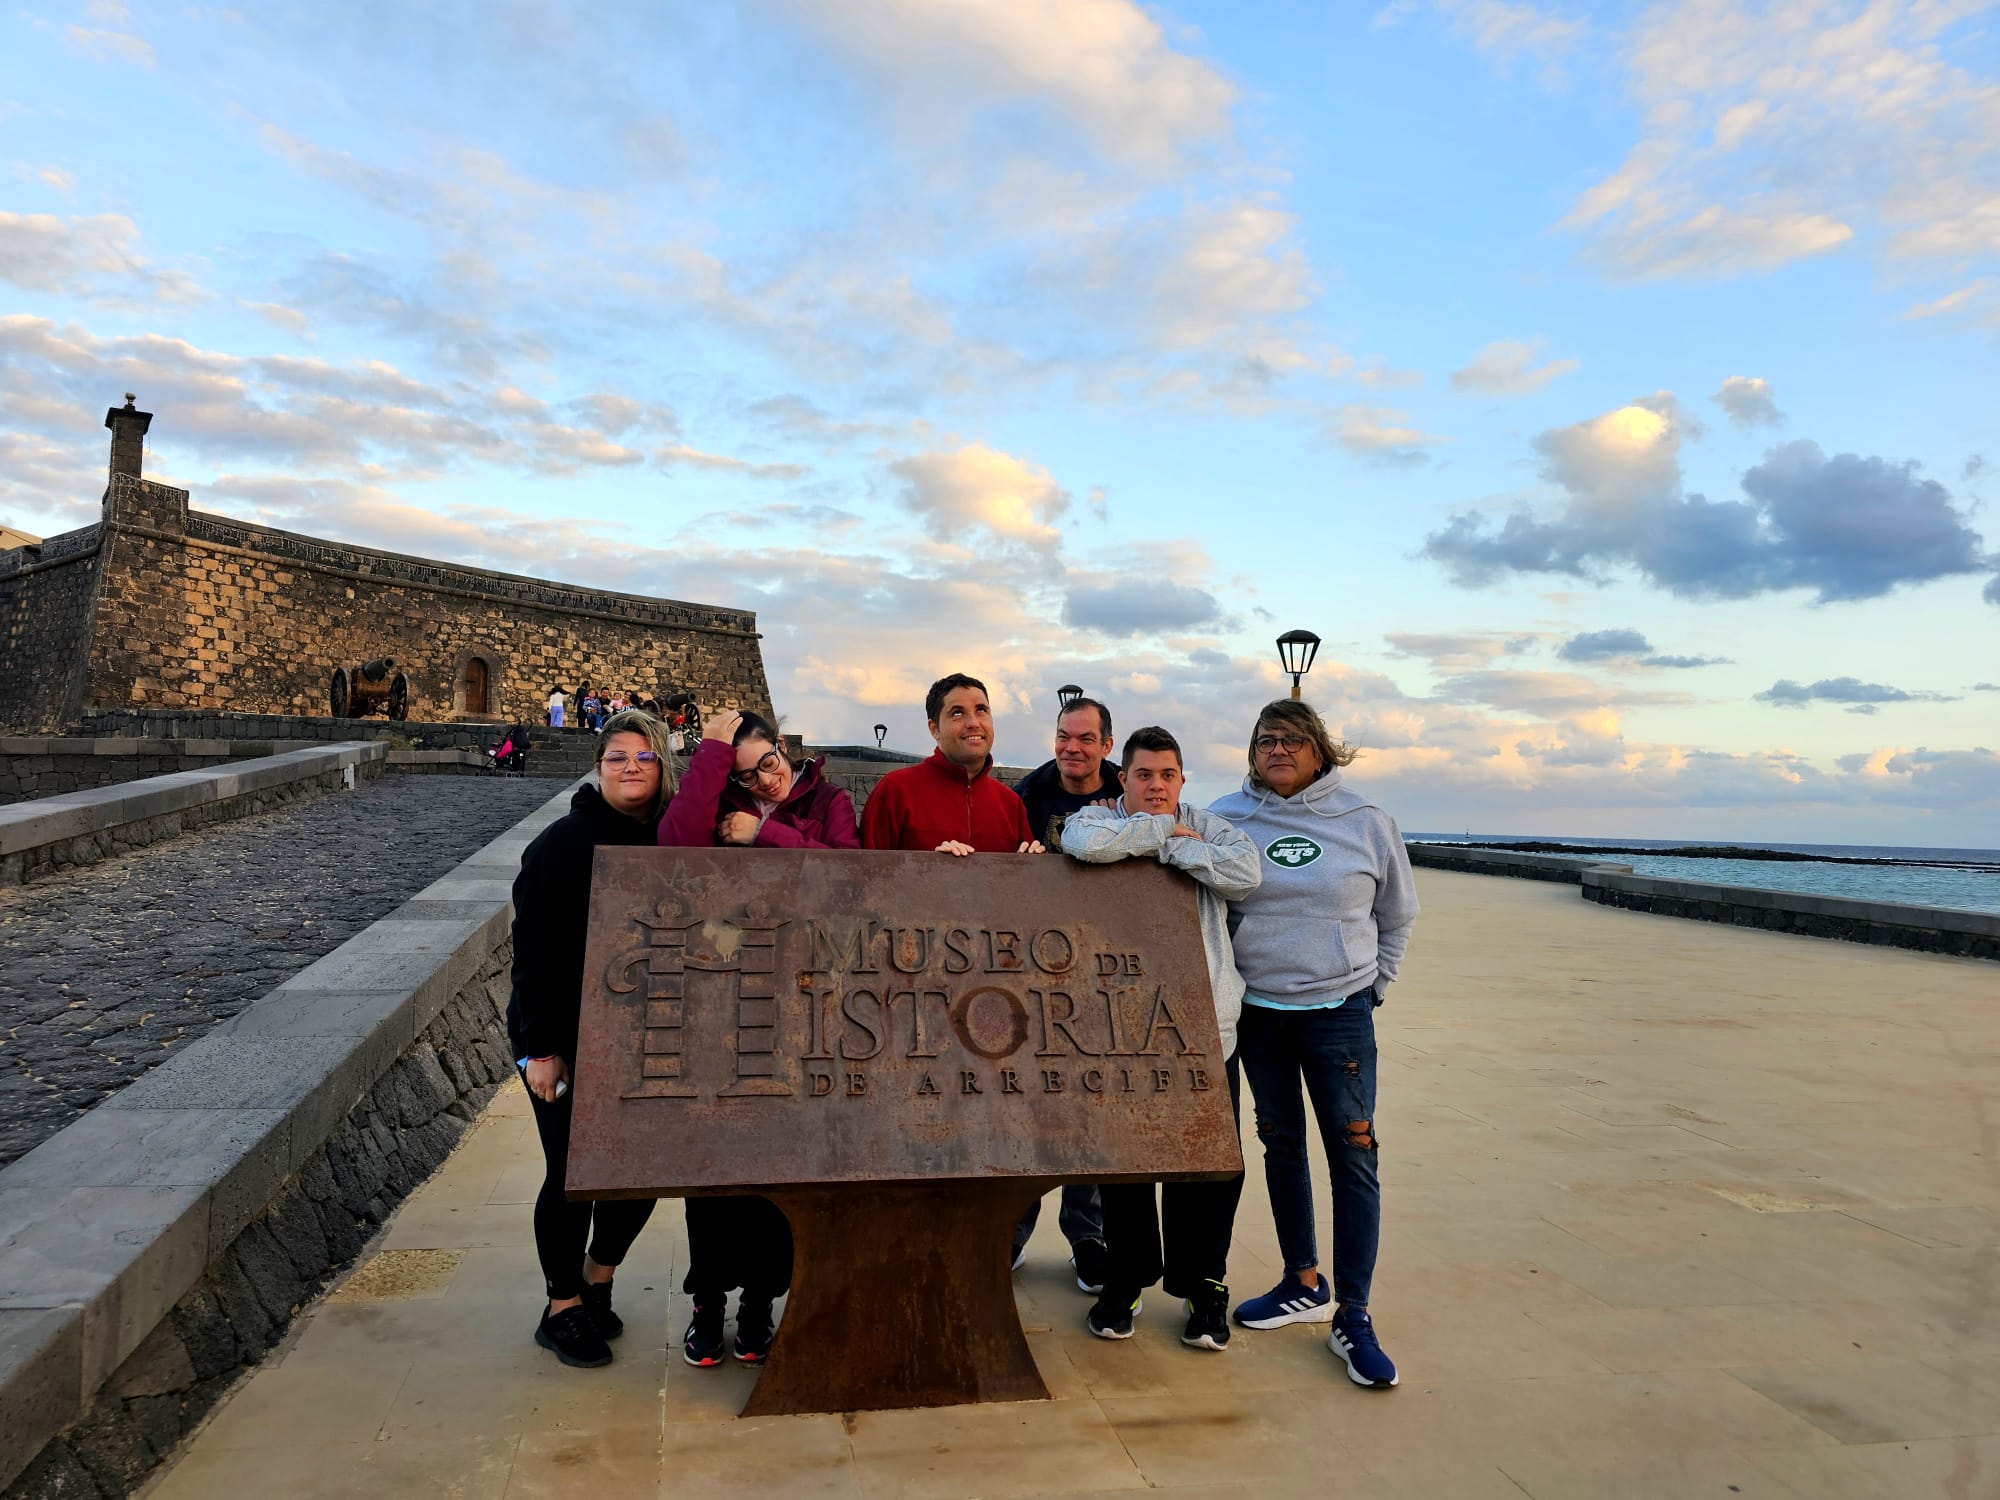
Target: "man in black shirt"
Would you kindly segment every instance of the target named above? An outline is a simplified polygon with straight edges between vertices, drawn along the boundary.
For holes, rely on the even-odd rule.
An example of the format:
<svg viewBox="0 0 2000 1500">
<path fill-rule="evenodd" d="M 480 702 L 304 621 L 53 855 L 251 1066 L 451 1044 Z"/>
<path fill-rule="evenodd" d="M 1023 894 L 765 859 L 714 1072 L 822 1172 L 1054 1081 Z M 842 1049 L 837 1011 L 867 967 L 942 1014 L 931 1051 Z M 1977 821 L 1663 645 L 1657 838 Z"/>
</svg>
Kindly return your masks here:
<svg viewBox="0 0 2000 1500">
<path fill-rule="evenodd" d="M 1111 714 L 1105 704 L 1090 698 L 1077 698 L 1060 713 L 1056 728 L 1053 758 L 1024 777 L 1013 789 L 1024 803 L 1035 838 L 1052 850 L 1061 847 L 1061 824 L 1072 812 L 1097 803 L 1113 804 L 1123 791 L 1120 767 L 1108 758 L 1113 746 Z M 1095 1184 L 1072 1184 L 1062 1187 L 1059 1225 L 1071 1247 L 1078 1288 L 1094 1294 L 1102 1290 L 1106 1254 L 1101 1199 Z M 1015 1228 L 1013 1263 L 1018 1266 L 1039 1216 L 1040 1203 L 1035 1204 Z"/>
<path fill-rule="evenodd" d="M 1053 757 L 1023 778 L 1014 789 L 1024 802 L 1035 837 L 1048 848 L 1060 848 L 1060 819 L 1087 805 L 1115 802 L 1123 790 L 1119 765 L 1108 758 L 1113 745 L 1109 708 L 1092 698 L 1078 698 L 1064 709 L 1057 722 Z"/>
</svg>

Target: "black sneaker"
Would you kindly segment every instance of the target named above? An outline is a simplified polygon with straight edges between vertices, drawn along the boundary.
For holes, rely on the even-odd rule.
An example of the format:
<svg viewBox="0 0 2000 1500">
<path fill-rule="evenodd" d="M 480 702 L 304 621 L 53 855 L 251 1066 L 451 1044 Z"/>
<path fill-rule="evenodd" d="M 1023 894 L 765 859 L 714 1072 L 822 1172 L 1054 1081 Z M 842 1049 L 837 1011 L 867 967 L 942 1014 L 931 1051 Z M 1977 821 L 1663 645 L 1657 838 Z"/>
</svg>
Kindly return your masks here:
<svg viewBox="0 0 2000 1500">
<path fill-rule="evenodd" d="M 763 1363 L 767 1357 L 775 1335 L 772 1314 L 772 1301 L 767 1298 L 754 1298 L 746 1294 L 739 1301 L 733 1352 L 736 1359 L 744 1363 L 754 1365 Z"/>
<path fill-rule="evenodd" d="M 1074 1245 L 1071 1260 L 1078 1289 L 1088 1294 L 1097 1295 L 1103 1292 L 1109 1257 L 1106 1244 L 1102 1240 L 1087 1239 L 1079 1241 Z"/>
<path fill-rule="evenodd" d="M 724 1321 L 727 1297 L 717 1296 L 709 1301 L 697 1300 L 683 1342 L 683 1354 L 687 1363 L 697 1367 L 712 1367 L 721 1363 L 724 1357 Z"/>
<path fill-rule="evenodd" d="M 545 1310 L 535 1333 L 535 1343 L 555 1353 L 562 1364 L 593 1369 L 611 1363 L 612 1352 L 596 1327 L 589 1312 L 583 1306 L 574 1306 L 552 1315 Z"/>
<path fill-rule="evenodd" d="M 1135 1315 L 1141 1310 L 1141 1295 L 1135 1292 L 1106 1289 L 1099 1297 L 1087 1316 L 1087 1324 L 1092 1333 L 1102 1338 L 1123 1340 L 1133 1336 Z"/>
<path fill-rule="evenodd" d="M 1204 1283 L 1197 1293 L 1186 1301 L 1188 1317 L 1181 1341 L 1187 1346 L 1216 1351 L 1226 1350 L 1231 1337 L 1228 1316 L 1229 1289 L 1223 1283 L 1211 1280 Z"/>
<path fill-rule="evenodd" d="M 612 1310 L 612 1282 L 596 1283 L 585 1281 L 582 1292 L 582 1302 L 601 1336 L 606 1340 L 617 1339 L 624 1330 L 623 1320 Z"/>
</svg>

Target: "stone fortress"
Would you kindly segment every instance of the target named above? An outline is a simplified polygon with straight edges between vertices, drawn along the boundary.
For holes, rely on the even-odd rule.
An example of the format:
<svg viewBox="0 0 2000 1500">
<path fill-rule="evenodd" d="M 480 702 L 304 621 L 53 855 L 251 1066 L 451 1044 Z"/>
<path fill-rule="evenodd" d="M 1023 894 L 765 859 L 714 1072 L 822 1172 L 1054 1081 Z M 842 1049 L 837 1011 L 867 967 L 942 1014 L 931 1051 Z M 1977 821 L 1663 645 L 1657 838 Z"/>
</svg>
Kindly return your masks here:
<svg viewBox="0 0 2000 1500">
<path fill-rule="evenodd" d="M 152 418 L 129 398 L 104 419 L 112 434 L 108 481 L 99 522 L 37 543 L 11 532 L 0 555 L 0 730 L 49 733 L 115 714 L 121 721 L 226 715 L 329 716 L 332 673 L 386 656 L 408 677 L 407 717 L 412 723 L 539 723 L 552 685 L 574 692 L 582 680 L 658 697 L 685 689 L 703 705 L 772 711 L 754 612 L 615 592 L 456 565 L 300 535 L 190 508 L 188 492 L 143 477 L 143 449 Z"/>
</svg>

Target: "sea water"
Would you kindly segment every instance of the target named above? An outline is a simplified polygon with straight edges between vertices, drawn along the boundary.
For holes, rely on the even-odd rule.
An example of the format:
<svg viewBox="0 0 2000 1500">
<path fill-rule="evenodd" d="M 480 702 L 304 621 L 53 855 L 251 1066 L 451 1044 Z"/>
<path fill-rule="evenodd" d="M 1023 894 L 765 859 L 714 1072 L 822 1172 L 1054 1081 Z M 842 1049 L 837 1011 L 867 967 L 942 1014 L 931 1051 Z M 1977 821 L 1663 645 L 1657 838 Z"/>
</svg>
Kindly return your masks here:
<svg viewBox="0 0 2000 1500">
<path fill-rule="evenodd" d="M 1606 860 L 1631 866 L 1634 874 L 1864 900 L 2000 913 L 2000 850 L 1763 843 L 1733 843 L 1728 846 L 1817 856 L 1811 863 L 1619 853 L 1605 855 Z M 1715 841 L 1603 838 L 1505 834 L 1436 834 L 1406 833 L 1409 841 L 1442 844 L 1544 842 L 1584 847 L 1611 846 L 1630 848 L 1717 847 Z M 1916 861 L 1924 863 L 1888 865 L 1858 865 L 1823 862 L 1828 857 Z"/>
</svg>

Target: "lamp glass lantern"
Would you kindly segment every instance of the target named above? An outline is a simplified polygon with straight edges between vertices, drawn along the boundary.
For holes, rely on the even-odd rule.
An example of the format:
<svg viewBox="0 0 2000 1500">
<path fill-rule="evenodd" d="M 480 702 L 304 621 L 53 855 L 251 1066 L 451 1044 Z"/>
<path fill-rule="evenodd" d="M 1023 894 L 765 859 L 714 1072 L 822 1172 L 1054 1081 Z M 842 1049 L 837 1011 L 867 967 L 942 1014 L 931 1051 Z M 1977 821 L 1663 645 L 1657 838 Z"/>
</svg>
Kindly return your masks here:
<svg viewBox="0 0 2000 1500">
<path fill-rule="evenodd" d="M 872 727 L 878 750 L 883 747 L 887 731 L 887 725 L 878 723 Z"/>
<path fill-rule="evenodd" d="M 1081 686 L 1074 684 L 1065 684 L 1058 687 L 1057 692 L 1061 711 L 1067 711 L 1071 704 L 1084 696 L 1084 690 Z"/>
<path fill-rule="evenodd" d="M 1311 668 L 1321 641 L 1315 633 L 1301 629 L 1293 629 L 1277 638 L 1277 645 L 1283 670 L 1292 677 L 1292 700 L 1301 698 L 1301 679 Z"/>
</svg>

